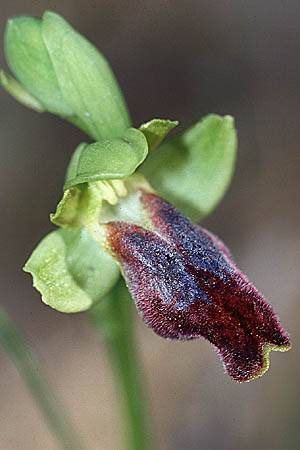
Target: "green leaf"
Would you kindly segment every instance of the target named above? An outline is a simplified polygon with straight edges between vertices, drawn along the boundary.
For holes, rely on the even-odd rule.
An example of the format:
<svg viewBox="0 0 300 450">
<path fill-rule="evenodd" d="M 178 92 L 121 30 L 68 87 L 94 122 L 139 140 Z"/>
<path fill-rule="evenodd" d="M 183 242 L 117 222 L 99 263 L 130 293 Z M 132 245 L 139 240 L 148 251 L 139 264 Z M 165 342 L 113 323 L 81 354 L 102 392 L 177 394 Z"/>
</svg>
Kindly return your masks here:
<svg viewBox="0 0 300 450">
<path fill-rule="evenodd" d="M 42 26 L 42 35 L 57 77 L 61 92 L 71 108 L 74 115 L 80 119 L 88 131 L 90 136 L 97 140 L 105 138 L 118 136 L 131 125 L 122 94 L 115 78 L 108 64 L 103 56 L 91 43 L 78 33 L 59 15 L 48 11 L 43 15 Z"/>
<path fill-rule="evenodd" d="M 5 53 L 7 61 L 13 73 L 26 90 L 42 104 L 44 108 L 51 112 L 64 116 L 69 116 L 73 114 L 72 110 L 63 98 L 54 69 L 42 37 L 42 21 L 38 18 L 27 16 L 20 16 L 9 20 L 5 30 Z"/>
<path fill-rule="evenodd" d="M 163 145 L 155 152 L 150 154 L 141 169 L 153 187 L 164 197 L 179 208 L 193 220 L 198 221 L 211 212 L 223 196 L 231 180 L 235 163 L 237 140 L 233 117 L 227 116 L 209 115 L 181 135 Z"/>
<path fill-rule="evenodd" d="M 9 75 L 2 70 L 0 70 L 0 85 L 12 96 L 18 101 L 25 106 L 34 110 L 38 112 L 43 112 L 44 108 L 42 104 L 25 89 L 19 82 Z"/>
<path fill-rule="evenodd" d="M 74 153 L 67 171 L 67 175 L 64 190 L 68 189 L 73 186 L 83 183 L 99 180 L 104 180 L 125 178 L 129 177 L 144 160 L 146 158 L 148 151 L 147 141 L 142 132 L 136 129 L 130 128 L 124 133 L 122 137 L 111 139 L 107 139 L 91 144 L 81 144 Z"/>
<path fill-rule="evenodd" d="M 165 138 L 169 132 L 177 126 L 179 122 L 177 121 L 173 121 L 166 119 L 153 119 L 141 125 L 139 128 L 144 134 L 147 140 L 148 144 L 149 150 L 154 150 L 161 142 Z"/>
<path fill-rule="evenodd" d="M 98 246 L 86 230 L 58 230 L 51 233 L 42 240 L 32 254 L 24 267 L 24 271 L 29 272 L 33 278 L 33 284 L 41 294 L 44 303 L 61 312 L 72 313 L 87 310 L 111 289 L 117 281 L 119 274 L 118 266 L 109 255 Z"/>
<path fill-rule="evenodd" d="M 16 325 L 9 317 L 4 310 L 0 307 L 0 343 L 13 361 L 23 380 L 27 385 L 41 412 L 44 416 L 49 426 L 57 437 L 62 449 L 67 450 L 83 450 L 77 431 L 70 422 L 64 407 L 61 403 L 59 398 L 54 394 L 30 350 L 19 331 Z"/>
</svg>

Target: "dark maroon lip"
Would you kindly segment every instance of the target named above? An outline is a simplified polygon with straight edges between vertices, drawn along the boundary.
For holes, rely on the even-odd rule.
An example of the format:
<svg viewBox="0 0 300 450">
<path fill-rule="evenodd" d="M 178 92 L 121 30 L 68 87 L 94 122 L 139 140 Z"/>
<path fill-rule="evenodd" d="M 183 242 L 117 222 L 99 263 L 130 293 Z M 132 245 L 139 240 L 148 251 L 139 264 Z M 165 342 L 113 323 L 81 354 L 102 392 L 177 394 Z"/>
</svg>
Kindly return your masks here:
<svg viewBox="0 0 300 450">
<path fill-rule="evenodd" d="M 107 238 L 113 253 L 120 263 L 129 288 L 138 310 L 146 324 L 161 337 L 180 340 L 185 340 L 203 337 L 209 340 L 216 348 L 229 375 L 236 381 L 248 381 L 262 374 L 268 366 L 268 354 L 270 349 L 286 351 L 290 346 L 290 339 L 281 326 L 272 308 L 247 278 L 236 266 L 226 246 L 216 237 L 202 228 L 194 225 L 171 205 L 156 195 L 141 193 L 141 201 L 151 219 L 154 231 L 126 222 L 112 222 L 107 225 Z"/>
</svg>

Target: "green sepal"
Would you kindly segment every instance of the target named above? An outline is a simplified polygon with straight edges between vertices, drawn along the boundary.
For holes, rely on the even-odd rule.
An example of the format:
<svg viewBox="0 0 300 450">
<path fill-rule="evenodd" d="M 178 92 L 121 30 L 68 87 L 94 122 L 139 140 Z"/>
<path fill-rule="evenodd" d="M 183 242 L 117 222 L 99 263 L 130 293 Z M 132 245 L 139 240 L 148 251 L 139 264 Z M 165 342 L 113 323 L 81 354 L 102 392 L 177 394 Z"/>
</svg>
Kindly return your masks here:
<svg viewBox="0 0 300 450">
<path fill-rule="evenodd" d="M 90 136 L 96 140 L 118 136 L 131 125 L 127 109 L 121 91 L 108 63 L 101 53 L 85 38 L 77 32 L 60 16 L 48 10 L 43 16 L 42 23 L 42 35 L 57 77 L 61 92 L 73 112 L 74 116 L 79 118 L 89 132 Z"/>
<path fill-rule="evenodd" d="M 166 119 L 154 119 L 142 124 L 139 128 L 144 134 L 148 143 L 149 151 L 154 150 L 162 141 L 166 137 L 170 131 L 176 127 L 179 123 L 178 121 L 174 121 Z"/>
<path fill-rule="evenodd" d="M 24 86 L 11 76 L 0 69 L 0 85 L 13 97 L 18 101 L 25 106 L 38 112 L 42 112 L 45 111 L 43 105 L 24 88 Z"/>
<path fill-rule="evenodd" d="M 122 137 L 110 139 L 106 139 L 90 144 L 80 144 L 75 151 L 68 167 L 64 189 L 66 190 L 74 186 L 93 181 L 126 178 L 133 174 L 136 169 L 144 160 L 148 153 L 148 146 L 146 138 L 142 132 L 134 128 L 130 128 L 123 133 Z"/>
<path fill-rule="evenodd" d="M 237 139 L 233 118 L 229 116 L 208 115 L 181 135 L 164 144 L 155 152 L 151 153 L 141 168 L 142 172 L 157 191 L 169 201 L 179 208 L 194 221 L 198 221 L 210 213 L 221 199 L 230 183 L 233 173 L 236 155 Z"/>
<path fill-rule="evenodd" d="M 24 271 L 32 274 L 34 287 L 40 292 L 44 303 L 61 312 L 70 313 L 80 312 L 88 309 L 110 291 L 119 277 L 119 270 L 117 265 L 109 255 L 100 248 L 85 229 L 63 230 L 61 229 L 48 234 L 38 245 L 24 266 Z"/>
</svg>

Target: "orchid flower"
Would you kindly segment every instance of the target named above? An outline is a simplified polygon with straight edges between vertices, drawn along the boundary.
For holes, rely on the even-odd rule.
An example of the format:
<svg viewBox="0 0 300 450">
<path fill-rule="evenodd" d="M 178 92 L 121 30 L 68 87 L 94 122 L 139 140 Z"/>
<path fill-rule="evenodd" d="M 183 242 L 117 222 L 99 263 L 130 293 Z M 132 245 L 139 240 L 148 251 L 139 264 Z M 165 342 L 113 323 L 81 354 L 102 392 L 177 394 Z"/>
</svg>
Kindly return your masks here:
<svg viewBox="0 0 300 450">
<path fill-rule="evenodd" d="M 270 350 L 285 351 L 289 349 L 290 343 L 288 335 L 282 328 L 270 305 L 237 267 L 225 245 L 215 236 L 200 226 L 194 225 L 174 207 L 157 195 L 140 192 L 141 202 L 151 224 L 148 229 L 137 225 L 121 221 L 106 224 L 108 245 L 122 267 L 122 271 L 137 308 L 145 323 L 159 335 L 165 338 L 180 340 L 187 340 L 203 337 L 209 340 L 216 348 L 230 376 L 237 381 L 248 381 L 262 375 L 269 367 L 269 354 Z"/>
<path fill-rule="evenodd" d="M 41 18 L 29 16 L 14 17 L 7 22 L 4 37 L 5 56 L 11 73 L 0 70 L 0 85 L 19 102 L 39 113 L 50 112 L 74 125 L 87 135 L 88 142 L 81 142 L 73 152 L 66 173 L 62 197 L 50 219 L 58 228 L 42 239 L 25 263 L 24 270 L 32 275 L 33 283 L 45 304 L 62 313 L 77 313 L 89 310 L 90 321 L 108 344 L 123 407 L 128 450 L 150 450 L 149 430 L 134 342 L 131 311 L 132 300 L 146 325 L 161 337 L 181 341 L 204 337 L 215 347 L 229 376 L 238 383 L 257 379 L 269 368 L 269 351 L 286 351 L 291 347 L 290 340 L 269 303 L 238 268 L 225 244 L 213 234 L 200 226 L 200 221 L 214 210 L 229 186 L 234 170 L 237 145 L 237 136 L 233 117 L 210 114 L 166 142 L 165 138 L 179 124 L 177 120 L 154 118 L 134 128 L 122 92 L 104 56 L 62 17 L 47 10 Z M 61 415 L 53 422 L 53 409 L 46 407 L 51 425 L 55 423 L 66 449 L 77 448 L 61 421 Z M 45 394 L 38 383 L 34 383 L 44 410 Z"/>
<path fill-rule="evenodd" d="M 160 144 L 179 122 L 165 119 L 153 119 L 133 129 L 122 93 L 103 55 L 60 16 L 47 11 L 41 19 L 27 16 L 13 18 L 7 25 L 5 36 L 6 57 L 16 79 L 1 71 L 0 82 L 5 89 L 22 103 L 39 112 L 47 111 L 56 114 L 82 129 L 94 142 L 80 144 L 73 154 L 67 171 L 63 197 L 50 220 L 60 228 L 43 239 L 26 263 L 24 270 L 32 274 L 34 285 L 41 293 L 43 302 L 61 312 L 79 312 L 89 309 L 113 292 L 121 270 L 137 308 L 146 324 L 162 337 L 181 340 L 205 337 L 215 346 L 229 375 L 239 382 L 257 378 L 268 369 L 270 350 L 284 351 L 290 348 L 289 336 L 282 328 L 270 305 L 237 267 L 226 247 L 216 236 L 187 219 L 181 211 L 197 223 L 212 211 L 225 193 L 233 173 L 237 140 L 232 116 L 210 115 L 166 143 Z"/>
</svg>

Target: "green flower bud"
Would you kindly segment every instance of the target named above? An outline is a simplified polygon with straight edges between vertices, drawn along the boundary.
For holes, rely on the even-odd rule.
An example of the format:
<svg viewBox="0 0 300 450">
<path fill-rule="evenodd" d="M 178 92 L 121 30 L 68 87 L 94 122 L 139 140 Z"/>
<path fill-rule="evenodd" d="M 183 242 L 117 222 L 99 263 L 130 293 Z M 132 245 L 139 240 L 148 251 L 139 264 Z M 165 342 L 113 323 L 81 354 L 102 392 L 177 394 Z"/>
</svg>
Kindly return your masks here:
<svg viewBox="0 0 300 450">
<path fill-rule="evenodd" d="M 6 27 L 5 34 L 5 53 L 7 61 L 12 71 L 21 84 L 50 112 L 63 116 L 72 116 L 73 112 L 64 99 L 60 89 L 55 71 L 42 36 L 42 19 L 26 16 L 20 16 L 9 20 Z"/>
<path fill-rule="evenodd" d="M 84 130 L 88 135 L 97 140 L 105 138 L 118 136 L 131 125 L 122 94 L 114 76 L 106 60 L 94 46 L 76 31 L 60 16 L 51 12 L 46 12 L 41 19 L 28 16 L 21 16 L 9 20 L 5 32 L 5 53 L 9 66 L 26 93 L 36 99 L 43 109 L 63 117 Z M 11 88 L 10 93 L 20 100 L 20 94 L 16 96 Z"/>
</svg>

